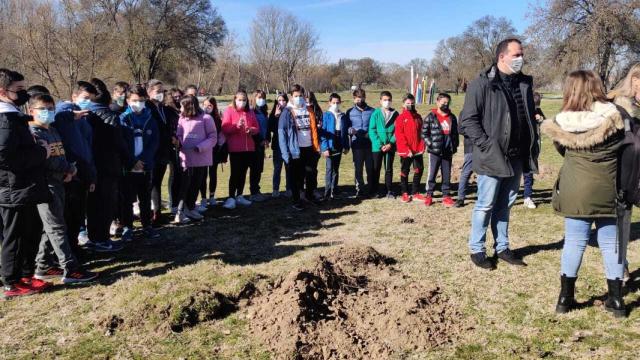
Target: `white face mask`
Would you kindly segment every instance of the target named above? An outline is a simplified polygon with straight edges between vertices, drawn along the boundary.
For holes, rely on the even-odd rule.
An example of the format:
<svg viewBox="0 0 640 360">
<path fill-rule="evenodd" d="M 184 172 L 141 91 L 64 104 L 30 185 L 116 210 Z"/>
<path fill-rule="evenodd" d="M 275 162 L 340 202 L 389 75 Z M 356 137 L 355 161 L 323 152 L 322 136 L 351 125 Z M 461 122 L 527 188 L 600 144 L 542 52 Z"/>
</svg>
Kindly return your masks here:
<svg viewBox="0 0 640 360">
<path fill-rule="evenodd" d="M 145 108 L 145 102 L 143 101 L 132 101 L 134 102 L 130 102 L 129 105 L 134 112 L 137 113 L 138 113 L 144 110 Z"/>
<path fill-rule="evenodd" d="M 163 102 L 164 98 L 164 93 L 161 92 L 154 95 L 153 99 L 160 103 Z"/>
<path fill-rule="evenodd" d="M 333 112 L 339 112 L 339 110 L 340 104 L 334 103 L 330 105 L 329 110 Z"/>
<path fill-rule="evenodd" d="M 256 106 L 261 107 L 265 105 L 266 105 L 266 100 L 262 98 L 258 98 L 257 100 L 256 98 Z"/>
<path fill-rule="evenodd" d="M 302 96 L 298 96 L 293 98 L 293 104 L 298 107 L 300 108 L 304 106 L 305 102 L 305 100 Z"/>
<path fill-rule="evenodd" d="M 512 59 L 510 64 L 507 64 L 510 69 L 513 73 L 514 74 L 520 73 L 524 64 L 524 61 L 522 56 L 520 57 L 514 58 Z"/>
<path fill-rule="evenodd" d="M 204 109 L 205 113 L 210 114 L 212 113 L 213 109 L 211 108 L 206 108 Z"/>
<path fill-rule="evenodd" d="M 386 109 L 389 109 L 391 104 L 391 102 L 387 100 L 383 101 L 382 102 L 382 107 Z"/>
<path fill-rule="evenodd" d="M 238 100 L 236 100 L 236 108 L 239 109 L 244 109 L 246 106 L 246 101 Z"/>
</svg>

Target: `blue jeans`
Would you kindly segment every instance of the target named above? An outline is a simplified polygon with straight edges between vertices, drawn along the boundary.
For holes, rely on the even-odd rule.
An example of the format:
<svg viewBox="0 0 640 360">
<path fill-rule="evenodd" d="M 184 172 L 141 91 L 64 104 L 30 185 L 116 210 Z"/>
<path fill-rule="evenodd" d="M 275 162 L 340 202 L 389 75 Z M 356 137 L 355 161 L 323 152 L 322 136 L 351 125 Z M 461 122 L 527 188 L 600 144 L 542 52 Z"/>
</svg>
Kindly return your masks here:
<svg viewBox="0 0 640 360">
<path fill-rule="evenodd" d="M 592 224 L 595 223 L 597 234 L 597 241 L 602 254 L 605 270 L 606 278 L 612 280 L 623 278 L 624 267 L 624 263 L 618 264 L 617 240 L 616 231 L 616 219 L 610 218 L 585 219 L 565 218 L 565 237 L 561 261 L 561 273 L 569 277 L 577 277 L 583 255 L 588 243 L 590 236 Z"/>
<path fill-rule="evenodd" d="M 339 181 L 339 169 L 341 161 L 342 153 L 333 154 L 326 159 L 326 164 L 325 187 L 325 192 L 324 190 L 325 197 L 336 195 L 338 193 L 337 189 Z"/>
<path fill-rule="evenodd" d="M 528 172 L 523 175 L 524 181 L 524 198 L 529 198 L 532 196 L 533 192 L 534 179 L 534 175 L 532 172 Z"/>
<path fill-rule="evenodd" d="M 283 167 L 284 161 L 283 161 L 281 153 L 279 149 L 273 150 L 273 169 L 274 167 L 272 180 L 273 186 L 273 191 L 279 191 L 280 187 L 281 178 L 281 174 Z M 289 191 L 290 187 L 289 178 L 287 169 L 285 167 L 285 172 L 286 190 Z"/>
<path fill-rule="evenodd" d="M 514 172 L 514 176 L 505 178 L 482 175 L 478 175 L 478 199 L 473 210 L 472 217 L 472 225 L 469 243 L 470 252 L 473 254 L 482 252 L 486 252 L 485 244 L 486 240 L 486 234 L 490 221 L 492 231 L 495 241 L 495 247 L 497 254 L 509 248 L 508 228 L 509 224 L 510 210 L 516 200 L 522 175 L 522 161 L 512 161 L 511 164 Z"/>
<path fill-rule="evenodd" d="M 464 200 L 466 196 L 466 189 L 468 185 L 469 180 L 472 174 L 472 153 L 464 153 L 464 160 L 459 181 L 458 190 L 458 200 Z"/>
</svg>

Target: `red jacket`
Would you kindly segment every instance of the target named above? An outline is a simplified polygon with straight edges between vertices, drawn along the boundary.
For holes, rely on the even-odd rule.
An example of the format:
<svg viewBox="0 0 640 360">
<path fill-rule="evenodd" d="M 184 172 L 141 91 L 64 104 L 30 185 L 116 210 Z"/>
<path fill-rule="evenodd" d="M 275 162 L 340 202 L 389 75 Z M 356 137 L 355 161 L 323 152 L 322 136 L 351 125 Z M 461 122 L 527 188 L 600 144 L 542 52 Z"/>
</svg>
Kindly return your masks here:
<svg viewBox="0 0 640 360">
<path fill-rule="evenodd" d="M 395 132 L 397 152 L 399 156 L 404 158 L 423 154 L 425 150 L 425 142 L 421 135 L 422 123 L 421 116 L 416 112 L 411 112 L 404 109 L 402 113 L 397 117 L 395 124 Z"/>
</svg>

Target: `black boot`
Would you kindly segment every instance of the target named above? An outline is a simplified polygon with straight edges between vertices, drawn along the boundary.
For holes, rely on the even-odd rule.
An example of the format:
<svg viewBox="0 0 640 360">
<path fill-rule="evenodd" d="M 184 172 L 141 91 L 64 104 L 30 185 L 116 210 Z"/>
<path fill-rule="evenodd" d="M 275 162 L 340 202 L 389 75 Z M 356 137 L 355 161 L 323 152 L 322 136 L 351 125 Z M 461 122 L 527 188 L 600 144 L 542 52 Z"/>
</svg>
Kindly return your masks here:
<svg viewBox="0 0 640 360">
<path fill-rule="evenodd" d="M 617 318 L 626 317 L 626 310 L 624 302 L 622 295 L 622 280 L 618 279 L 613 280 L 607 279 L 608 291 L 608 295 L 607 299 L 605 303 L 605 309 L 613 314 Z"/>
<path fill-rule="evenodd" d="M 574 295 L 575 291 L 575 287 L 576 277 L 571 278 L 563 274 L 560 279 L 561 281 L 561 288 L 556 308 L 556 313 L 561 314 L 567 313 L 575 308 L 576 303 Z"/>
</svg>

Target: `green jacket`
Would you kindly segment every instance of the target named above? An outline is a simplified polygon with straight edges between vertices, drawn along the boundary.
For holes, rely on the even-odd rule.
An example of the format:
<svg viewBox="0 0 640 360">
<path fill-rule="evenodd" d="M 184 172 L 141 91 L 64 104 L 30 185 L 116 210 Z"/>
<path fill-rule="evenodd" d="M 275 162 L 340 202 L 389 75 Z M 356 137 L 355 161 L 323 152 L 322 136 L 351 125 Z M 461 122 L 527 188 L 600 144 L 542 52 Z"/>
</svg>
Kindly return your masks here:
<svg viewBox="0 0 640 360">
<path fill-rule="evenodd" d="M 372 145 L 372 152 L 379 152 L 382 146 L 389 144 L 396 144 L 395 133 L 395 121 L 399 114 L 394 109 L 390 109 L 392 114 L 388 122 L 385 121 L 385 117 L 382 108 L 376 108 L 372 114 L 370 120 L 368 132 Z"/>
<path fill-rule="evenodd" d="M 556 213 L 565 217 L 584 218 L 616 218 L 618 151 L 624 137 L 624 121 L 618 109 L 612 103 L 595 103 L 591 111 L 575 112 L 562 112 L 553 119 L 543 121 L 541 128 L 553 141 L 564 160 L 553 190 L 552 205 Z"/>
</svg>

